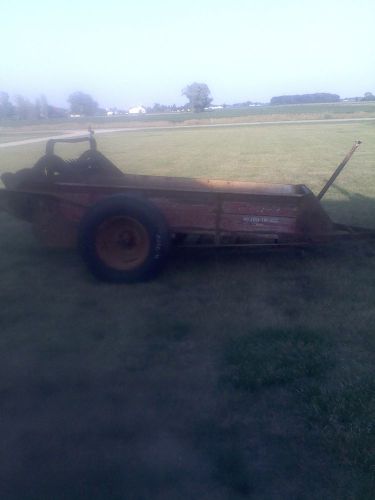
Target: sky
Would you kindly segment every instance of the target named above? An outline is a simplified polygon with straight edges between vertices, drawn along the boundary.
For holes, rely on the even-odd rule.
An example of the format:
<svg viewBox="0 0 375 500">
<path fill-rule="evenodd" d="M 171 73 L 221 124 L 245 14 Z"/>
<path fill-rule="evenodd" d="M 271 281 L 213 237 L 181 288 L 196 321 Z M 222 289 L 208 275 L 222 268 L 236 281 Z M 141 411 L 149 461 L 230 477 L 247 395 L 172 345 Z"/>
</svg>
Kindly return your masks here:
<svg viewBox="0 0 375 500">
<path fill-rule="evenodd" d="M 43 93 L 50 104 L 67 107 L 67 98 L 74 90 L 89 93 L 103 108 L 116 107 L 124 109 L 141 104 L 149 106 L 156 102 L 164 104 L 184 104 L 187 99 L 180 94 L 182 89 L 193 82 L 207 83 L 216 104 L 250 101 L 268 102 L 275 95 L 327 92 L 336 93 L 343 97 L 362 95 L 368 91 L 375 93 L 375 0 L 184 0 L 104 0 L 58 0 L 0 0 L 0 91 L 5 91 L 12 97 L 18 93 L 33 100 Z"/>
</svg>

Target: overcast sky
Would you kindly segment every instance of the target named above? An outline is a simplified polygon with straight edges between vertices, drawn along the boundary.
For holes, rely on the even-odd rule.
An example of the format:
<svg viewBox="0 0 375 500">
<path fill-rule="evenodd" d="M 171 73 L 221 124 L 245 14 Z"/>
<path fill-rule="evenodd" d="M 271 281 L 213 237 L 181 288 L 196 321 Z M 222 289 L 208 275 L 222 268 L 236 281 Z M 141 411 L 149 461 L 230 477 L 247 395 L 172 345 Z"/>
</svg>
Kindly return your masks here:
<svg viewBox="0 0 375 500">
<path fill-rule="evenodd" d="M 164 0 L 108 0 L 104 1 L 90 0 L 59 1 L 47 0 L 1 0 L 0 56 L 0 89 L 13 96 L 18 93 L 32 99 L 43 93 L 51 104 L 67 106 L 66 97 L 76 89 L 89 93 L 104 107 L 116 106 L 125 108 L 138 104 L 151 105 L 155 102 L 166 104 L 182 104 L 187 101 L 181 94 L 181 88 L 194 81 L 208 83 L 215 103 L 230 103 L 244 101 L 268 101 L 273 95 L 320 92 L 332 92 L 344 97 L 360 95 L 367 91 L 375 92 L 375 0 L 369 0 Z"/>
</svg>

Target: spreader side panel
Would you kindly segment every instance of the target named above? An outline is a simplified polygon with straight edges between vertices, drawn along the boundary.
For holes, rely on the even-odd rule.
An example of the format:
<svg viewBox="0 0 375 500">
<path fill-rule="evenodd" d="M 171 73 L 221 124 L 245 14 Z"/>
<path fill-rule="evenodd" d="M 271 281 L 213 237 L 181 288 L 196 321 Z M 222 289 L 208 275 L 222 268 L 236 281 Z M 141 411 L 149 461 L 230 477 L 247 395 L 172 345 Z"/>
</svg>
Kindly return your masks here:
<svg viewBox="0 0 375 500">
<path fill-rule="evenodd" d="M 220 230 L 227 232 L 255 233 L 292 234 L 296 234 L 296 220 L 299 211 L 297 202 L 287 204 L 279 200 L 278 197 L 270 197 L 259 200 L 249 197 L 249 200 L 224 200 L 221 206 Z"/>
</svg>

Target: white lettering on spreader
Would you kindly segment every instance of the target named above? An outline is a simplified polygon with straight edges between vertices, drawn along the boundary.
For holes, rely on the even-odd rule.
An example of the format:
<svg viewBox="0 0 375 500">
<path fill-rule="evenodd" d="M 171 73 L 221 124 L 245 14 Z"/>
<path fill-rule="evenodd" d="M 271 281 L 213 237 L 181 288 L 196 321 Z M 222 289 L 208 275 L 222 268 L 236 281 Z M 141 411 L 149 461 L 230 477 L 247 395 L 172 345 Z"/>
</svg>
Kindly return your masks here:
<svg viewBox="0 0 375 500">
<path fill-rule="evenodd" d="M 277 224 L 280 222 L 280 219 L 277 217 L 255 216 L 246 216 L 242 218 L 243 222 L 249 224 L 253 224 L 253 225 L 262 223 Z"/>
</svg>

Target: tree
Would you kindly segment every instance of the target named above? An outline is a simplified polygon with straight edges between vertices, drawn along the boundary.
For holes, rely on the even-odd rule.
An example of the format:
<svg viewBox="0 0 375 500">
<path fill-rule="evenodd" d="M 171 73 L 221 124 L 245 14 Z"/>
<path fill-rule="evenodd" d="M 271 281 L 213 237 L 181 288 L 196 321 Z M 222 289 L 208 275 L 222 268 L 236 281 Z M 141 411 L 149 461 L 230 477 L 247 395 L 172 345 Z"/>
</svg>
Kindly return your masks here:
<svg viewBox="0 0 375 500">
<path fill-rule="evenodd" d="M 50 111 L 49 110 L 49 106 L 46 98 L 44 94 L 41 94 L 38 102 L 39 106 L 39 112 L 40 118 L 48 119 Z"/>
<path fill-rule="evenodd" d="M 21 95 L 16 95 L 14 99 L 16 106 L 16 115 L 19 120 L 33 120 L 39 118 L 38 113 L 38 107 L 30 102 L 29 100 Z"/>
<path fill-rule="evenodd" d="M 10 101 L 9 99 L 9 95 L 5 92 L 0 91 L 0 119 L 3 118 L 7 118 L 11 117 L 14 113 L 14 107 Z"/>
<path fill-rule="evenodd" d="M 375 97 L 371 92 L 367 92 L 364 94 L 364 98 L 363 96 L 362 101 L 375 101 Z"/>
<path fill-rule="evenodd" d="M 68 101 L 70 104 L 70 110 L 72 114 L 75 114 L 87 116 L 91 116 L 95 114 L 98 108 L 97 102 L 88 94 L 79 91 L 73 93 L 68 97 Z"/>
<path fill-rule="evenodd" d="M 204 110 L 205 108 L 209 106 L 212 101 L 211 94 L 207 84 L 194 82 L 182 90 L 182 95 L 186 96 L 189 100 L 190 106 L 195 112 L 199 112 Z"/>
</svg>

